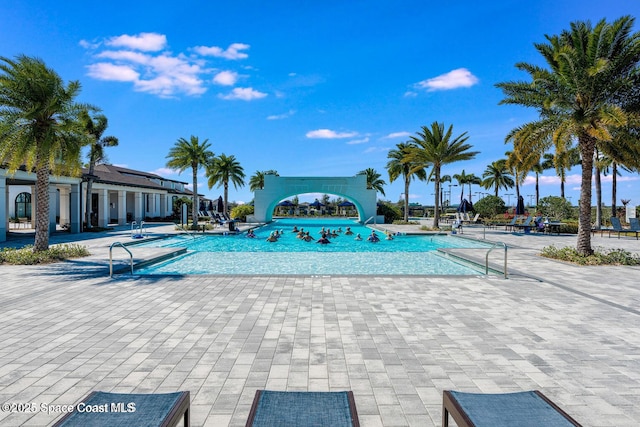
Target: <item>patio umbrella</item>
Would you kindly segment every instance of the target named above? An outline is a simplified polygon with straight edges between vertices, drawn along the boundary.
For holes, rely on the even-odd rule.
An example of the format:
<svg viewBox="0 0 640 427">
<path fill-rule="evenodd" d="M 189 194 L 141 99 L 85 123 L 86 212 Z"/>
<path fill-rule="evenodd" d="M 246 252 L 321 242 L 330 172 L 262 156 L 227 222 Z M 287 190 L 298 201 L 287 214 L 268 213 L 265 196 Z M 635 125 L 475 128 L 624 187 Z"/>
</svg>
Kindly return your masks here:
<svg viewBox="0 0 640 427">
<path fill-rule="evenodd" d="M 222 212 L 224 209 L 224 205 L 223 200 L 221 195 L 217 200 L 217 212 Z"/>
<path fill-rule="evenodd" d="M 519 196 L 518 199 L 516 207 L 516 215 L 522 215 L 525 213 L 525 209 L 523 196 Z"/>
<path fill-rule="evenodd" d="M 294 206 L 293 205 L 293 203 L 288 200 L 284 200 L 277 204 L 277 206 L 288 207 Z"/>
<path fill-rule="evenodd" d="M 209 200 L 208 207 L 208 211 L 213 211 L 214 209 L 213 203 L 212 200 Z"/>
<path fill-rule="evenodd" d="M 337 206 L 342 207 L 353 207 L 355 206 L 352 202 L 348 201 L 343 201 Z"/>
<path fill-rule="evenodd" d="M 463 199 L 459 205 L 457 209 L 458 212 L 464 212 L 471 211 L 472 209 L 472 205 L 465 199 Z"/>
<path fill-rule="evenodd" d="M 320 202 L 320 201 L 316 199 L 316 200 L 308 205 L 311 207 L 318 208 L 322 206 L 324 206 L 324 204 Z"/>
</svg>

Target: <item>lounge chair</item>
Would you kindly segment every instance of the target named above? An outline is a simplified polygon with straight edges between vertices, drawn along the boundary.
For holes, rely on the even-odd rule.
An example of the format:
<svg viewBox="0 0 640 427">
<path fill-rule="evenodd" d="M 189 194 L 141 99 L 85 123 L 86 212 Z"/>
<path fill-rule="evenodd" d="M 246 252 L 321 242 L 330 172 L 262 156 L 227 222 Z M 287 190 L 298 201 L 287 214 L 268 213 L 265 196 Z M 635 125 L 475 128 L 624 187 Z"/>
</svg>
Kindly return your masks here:
<svg viewBox="0 0 640 427">
<path fill-rule="evenodd" d="M 629 229 L 633 231 L 639 231 L 640 233 L 640 220 L 637 218 L 629 218 L 630 227 Z"/>
<path fill-rule="evenodd" d="M 531 224 L 533 217 L 534 216 L 528 216 L 524 221 L 524 222 L 519 224 L 517 223 L 513 225 L 513 228 L 523 229 L 525 233 L 529 233 L 532 226 Z"/>
<path fill-rule="evenodd" d="M 620 219 L 616 217 L 612 217 L 611 216 L 610 221 L 612 225 L 612 229 L 607 231 L 609 231 L 609 237 L 611 237 L 611 233 L 613 232 L 617 233 L 618 237 L 619 238 L 620 238 L 620 234 L 628 234 L 632 233 L 635 234 L 637 240 L 640 233 L 640 231 L 635 230 L 631 229 L 624 229 L 621 224 Z"/>
<path fill-rule="evenodd" d="M 459 427 L 501 427 L 512 426 L 529 427 L 550 426 L 559 427 L 582 426 L 539 391 L 531 391 L 501 394 L 490 394 L 466 393 L 444 390 L 443 395 L 443 427 L 448 427 L 449 413 Z"/>
<path fill-rule="evenodd" d="M 352 391 L 336 392 L 288 392 L 261 390 L 257 390 L 254 399 L 247 422 L 246 427 L 288 426 L 286 427 L 301 426 L 353 427 L 359 427 L 359 422 Z"/>
<path fill-rule="evenodd" d="M 516 223 L 518 221 L 519 217 L 518 215 L 515 215 L 512 220 L 508 223 L 500 223 L 495 225 L 498 226 L 503 226 L 505 227 L 505 231 L 511 231 Z"/>
<path fill-rule="evenodd" d="M 75 406 L 73 412 L 68 413 L 55 423 L 54 427 L 90 426 L 95 427 L 131 426 L 144 427 L 173 427 L 181 423 L 186 427 L 190 427 L 190 395 L 188 391 L 157 394 L 125 394 L 94 391 Z M 90 412 L 86 409 L 95 409 Z"/>
</svg>

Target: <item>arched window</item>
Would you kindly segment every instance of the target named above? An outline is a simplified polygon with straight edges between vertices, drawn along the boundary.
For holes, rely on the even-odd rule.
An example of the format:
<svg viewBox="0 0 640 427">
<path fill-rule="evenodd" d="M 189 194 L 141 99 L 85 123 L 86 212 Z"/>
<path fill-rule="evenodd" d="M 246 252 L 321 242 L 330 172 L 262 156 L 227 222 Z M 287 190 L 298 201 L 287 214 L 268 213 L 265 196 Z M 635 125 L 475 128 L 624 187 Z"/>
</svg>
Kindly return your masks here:
<svg viewBox="0 0 640 427">
<path fill-rule="evenodd" d="M 15 203 L 15 216 L 19 218 L 25 218 L 31 219 L 31 194 L 26 192 L 22 192 L 16 196 Z"/>
</svg>

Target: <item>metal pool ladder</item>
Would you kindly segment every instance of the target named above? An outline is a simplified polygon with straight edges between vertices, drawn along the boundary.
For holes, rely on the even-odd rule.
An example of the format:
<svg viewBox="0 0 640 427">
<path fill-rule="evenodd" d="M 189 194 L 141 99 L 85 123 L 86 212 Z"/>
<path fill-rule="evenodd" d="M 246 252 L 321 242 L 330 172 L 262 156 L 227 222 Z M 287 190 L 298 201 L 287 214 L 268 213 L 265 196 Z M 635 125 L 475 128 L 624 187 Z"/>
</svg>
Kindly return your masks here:
<svg viewBox="0 0 640 427">
<path fill-rule="evenodd" d="M 112 277 L 113 273 L 112 252 L 114 246 L 119 246 L 121 247 L 129 254 L 130 258 L 131 273 L 133 276 L 133 257 L 131 251 L 126 248 L 121 242 L 118 241 L 111 244 L 109 250 L 109 272 L 110 278 Z"/>
<path fill-rule="evenodd" d="M 488 276 L 489 270 L 489 255 L 491 251 L 499 245 L 503 245 L 504 247 L 504 279 L 507 279 L 507 249 L 508 251 L 507 245 L 503 242 L 495 242 L 489 249 L 486 254 L 485 263 L 485 274 L 487 274 Z"/>
</svg>

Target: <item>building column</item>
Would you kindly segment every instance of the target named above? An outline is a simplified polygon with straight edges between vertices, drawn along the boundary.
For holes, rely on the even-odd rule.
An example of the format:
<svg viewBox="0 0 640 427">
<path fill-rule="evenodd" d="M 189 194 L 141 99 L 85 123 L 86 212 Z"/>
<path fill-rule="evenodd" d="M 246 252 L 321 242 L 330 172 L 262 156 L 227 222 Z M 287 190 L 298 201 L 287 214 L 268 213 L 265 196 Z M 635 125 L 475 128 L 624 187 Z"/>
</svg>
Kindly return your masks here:
<svg viewBox="0 0 640 427">
<path fill-rule="evenodd" d="M 108 226 L 109 214 L 109 210 L 108 189 L 99 189 L 98 192 L 98 227 L 106 228 Z"/>
<path fill-rule="evenodd" d="M 6 237 L 9 224 L 9 205 L 8 201 L 9 195 L 9 188 L 6 184 L 6 176 L 0 176 L 0 242 L 6 241 Z"/>
<path fill-rule="evenodd" d="M 125 225 L 126 223 L 126 191 L 122 190 L 118 190 L 118 201 L 117 199 L 118 207 L 118 225 Z"/>
<path fill-rule="evenodd" d="M 54 185 L 49 185 L 49 232 L 50 234 L 56 231 L 56 224 L 57 202 L 57 187 Z"/>
<path fill-rule="evenodd" d="M 135 192 L 134 211 L 134 220 L 138 222 L 138 223 L 144 219 L 143 204 L 143 193 L 141 192 Z"/>
<path fill-rule="evenodd" d="M 160 194 L 160 212 L 159 216 L 164 219 L 167 215 L 166 213 L 167 205 L 167 195 L 165 194 Z"/>
<path fill-rule="evenodd" d="M 75 234 L 81 232 L 81 226 L 82 220 L 81 216 L 82 210 L 80 204 L 80 184 L 71 184 L 69 194 L 69 208 L 70 214 L 69 216 L 70 232 Z"/>
<path fill-rule="evenodd" d="M 65 186 L 59 188 L 60 194 L 60 217 L 59 221 L 60 225 L 70 224 L 70 189 Z"/>
</svg>

